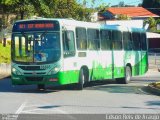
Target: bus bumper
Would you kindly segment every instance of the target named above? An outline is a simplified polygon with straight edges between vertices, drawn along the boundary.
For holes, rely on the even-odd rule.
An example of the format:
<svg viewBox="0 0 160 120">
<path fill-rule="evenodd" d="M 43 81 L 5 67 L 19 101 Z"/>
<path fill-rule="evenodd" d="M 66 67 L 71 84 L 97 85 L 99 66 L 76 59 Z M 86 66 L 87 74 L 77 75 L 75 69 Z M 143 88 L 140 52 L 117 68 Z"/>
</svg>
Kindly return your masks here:
<svg viewBox="0 0 160 120">
<path fill-rule="evenodd" d="M 11 76 L 12 84 L 13 85 L 24 85 L 39 84 L 54 84 L 59 85 L 59 81 L 57 75 L 46 75 L 40 76 L 42 75 L 36 76 L 31 76 L 17 75 L 12 74 Z"/>
</svg>

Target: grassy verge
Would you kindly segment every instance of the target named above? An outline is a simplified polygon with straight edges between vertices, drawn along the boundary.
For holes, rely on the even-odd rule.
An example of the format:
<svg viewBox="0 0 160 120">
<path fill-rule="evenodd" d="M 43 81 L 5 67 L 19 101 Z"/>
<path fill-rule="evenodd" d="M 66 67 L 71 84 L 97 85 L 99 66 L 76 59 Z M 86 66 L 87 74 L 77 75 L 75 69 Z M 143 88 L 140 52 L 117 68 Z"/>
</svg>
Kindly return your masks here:
<svg viewBox="0 0 160 120">
<path fill-rule="evenodd" d="M 5 63 L 9 64 L 11 61 L 11 54 L 10 45 L 6 45 L 6 48 L 5 46 L 4 48 L 2 43 L 0 43 L 0 63 Z"/>
<path fill-rule="evenodd" d="M 151 85 L 156 88 L 159 89 L 160 89 L 160 82 L 155 82 L 157 83 L 152 83 Z"/>
</svg>

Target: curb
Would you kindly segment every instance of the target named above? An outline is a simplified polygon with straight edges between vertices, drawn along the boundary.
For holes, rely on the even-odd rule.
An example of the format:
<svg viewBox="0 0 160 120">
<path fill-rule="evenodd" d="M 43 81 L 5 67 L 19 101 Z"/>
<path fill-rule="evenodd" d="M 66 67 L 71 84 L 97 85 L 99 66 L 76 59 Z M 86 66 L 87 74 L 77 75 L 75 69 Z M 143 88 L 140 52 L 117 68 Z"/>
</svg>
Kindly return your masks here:
<svg viewBox="0 0 160 120">
<path fill-rule="evenodd" d="M 11 78 L 11 75 L 6 75 L 4 76 L 0 76 L 0 80 L 2 80 L 6 78 Z"/>
<path fill-rule="evenodd" d="M 152 85 L 154 83 L 150 83 L 150 85 L 149 83 L 147 87 L 148 91 L 149 92 L 156 95 L 160 96 L 160 89 L 157 88 Z"/>
</svg>

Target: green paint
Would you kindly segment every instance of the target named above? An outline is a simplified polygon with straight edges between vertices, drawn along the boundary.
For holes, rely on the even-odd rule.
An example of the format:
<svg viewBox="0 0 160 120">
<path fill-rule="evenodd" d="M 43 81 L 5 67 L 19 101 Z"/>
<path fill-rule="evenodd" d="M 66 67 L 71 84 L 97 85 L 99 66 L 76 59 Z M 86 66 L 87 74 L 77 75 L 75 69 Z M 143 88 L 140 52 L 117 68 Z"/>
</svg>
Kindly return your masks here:
<svg viewBox="0 0 160 120">
<path fill-rule="evenodd" d="M 78 82 L 79 75 L 79 71 L 71 71 L 73 70 L 69 71 L 61 72 L 58 73 L 59 83 L 62 84 L 76 83 Z"/>
<path fill-rule="evenodd" d="M 12 82 L 14 85 L 21 84 L 53 84 L 60 85 L 74 83 L 78 83 L 79 77 L 79 70 L 72 70 L 68 71 L 61 71 L 54 75 L 37 75 L 37 77 L 43 77 L 43 81 L 27 81 L 25 77 L 28 75 L 23 75 L 19 76 L 12 73 Z M 100 63 L 93 62 L 93 69 L 89 69 L 90 80 L 97 80 L 112 79 L 112 64 L 109 65 L 105 68 L 104 69 Z M 144 56 L 141 61 L 139 61 L 136 65 L 132 66 L 132 76 L 145 74 L 148 69 L 148 66 L 147 55 L 144 55 Z M 120 78 L 124 77 L 125 70 L 124 66 L 120 67 L 116 67 L 116 65 L 114 65 L 114 78 Z M 51 78 L 53 79 L 57 78 L 58 80 L 57 82 L 53 82 L 49 81 Z M 34 75 L 29 75 L 32 76 Z"/>
<path fill-rule="evenodd" d="M 141 75 L 142 75 L 147 72 L 148 68 L 148 59 L 146 54 L 141 60 L 141 61 L 136 64 L 136 65 L 132 67 L 132 76 Z"/>
</svg>

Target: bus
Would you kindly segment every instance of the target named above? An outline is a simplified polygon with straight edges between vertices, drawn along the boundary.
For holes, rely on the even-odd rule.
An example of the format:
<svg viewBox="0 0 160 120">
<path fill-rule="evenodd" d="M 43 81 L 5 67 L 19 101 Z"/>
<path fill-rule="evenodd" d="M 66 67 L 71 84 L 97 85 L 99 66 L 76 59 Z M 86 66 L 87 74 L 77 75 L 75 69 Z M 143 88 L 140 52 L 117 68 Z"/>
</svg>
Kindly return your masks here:
<svg viewBox="0 0 160 120">
<path fill-rule="evenodd" d="M 12 62 L 11 67 L 11 77 L 13 85 L 29 85 L 33 84 L 37 85 L 38 89 L 44 89 L 46 85 L 51 85 L 49 84 L 58 85 L 75 84 L 75 88 L 81 90 L 83 89 L 84 85 L 92 81 L 103 80 L 110 80 L 112 79 L 117 81 L 117 83 L 125 84 L 129 83 L 132 76 L 142 75 L 147 72 L 148 68 L 148 47 L 148 43 L 146 37 L 146 33 L 144 29 L 136 28 L 130 28 L 125 26 L 115 25 L 110 25 L 94 23 L 89 22 L 77 21 L 73 19 L 58 19 L 40 18 L 42 19 L 21 20 L 16 22 L 13 26 L 12 32 L 11 49 L 11 58 Z"/>
</svg>

